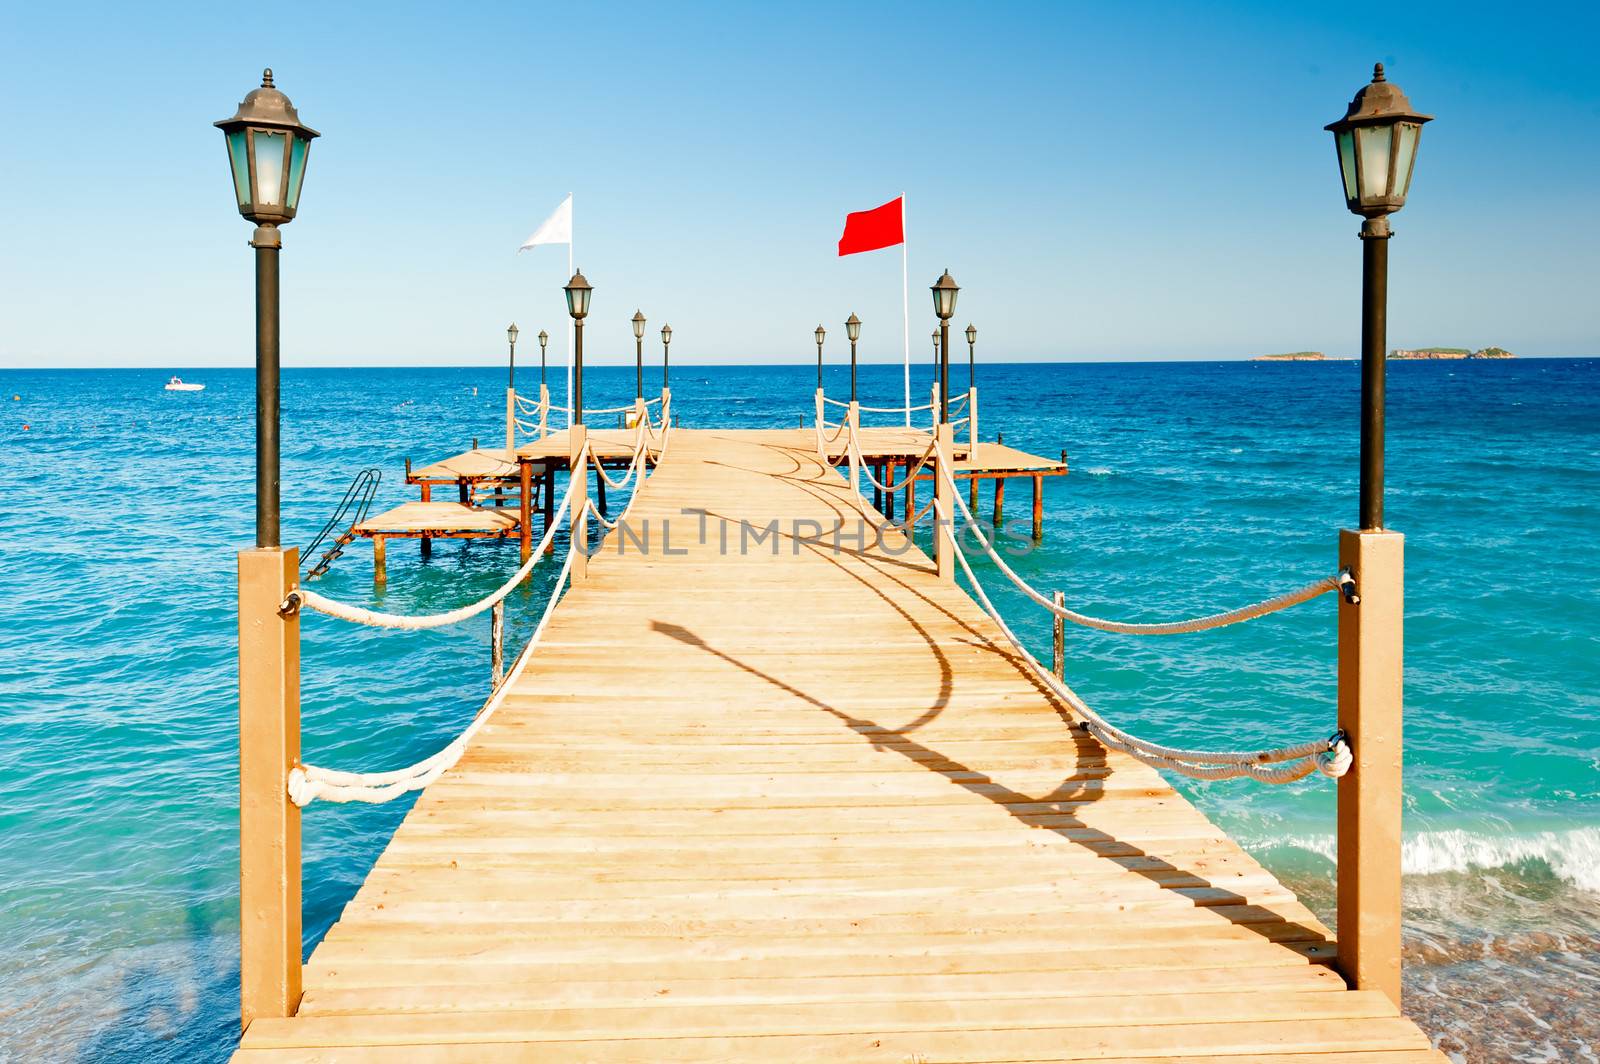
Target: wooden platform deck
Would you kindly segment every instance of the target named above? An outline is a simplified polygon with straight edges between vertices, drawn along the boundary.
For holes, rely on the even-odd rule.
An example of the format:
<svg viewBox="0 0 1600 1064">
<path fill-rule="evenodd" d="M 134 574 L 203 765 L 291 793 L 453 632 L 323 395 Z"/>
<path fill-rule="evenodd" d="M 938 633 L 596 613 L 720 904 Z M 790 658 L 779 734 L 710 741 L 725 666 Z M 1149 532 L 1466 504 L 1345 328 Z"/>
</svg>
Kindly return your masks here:
<svg viewBox="0 0 1600 1064">
<path fill-rule="evenodd" d="M 299 1016 L 251 1023 L 236 1061 L 1043 1061 L 1397 1064 L 1444 1060 L 1382 994 L 1350 991 L 1328 966 L 1334 948 L 1315 916 L 1152 770 L 1087 739 L 1008 653 L 996 628 L 959 587 L 939 581 L 921 552 L 796 538 L 864 513 L 810 447 L 733 433 L 676 430 L 669 453 L 629 517 L 651 532 L 651 553 L 608 547 L 556 611 L 543 644 L 461 762 L 422 794 L 359 891 L 308 962 Z M 777 518 L 779 537 L 739 552 L 739 520 L 758 528 Z M 724 552 L 716 520 L 735 521 Z"/>
<path fill-rule="evenodd" d="M 353 528 L 356 535 L 370 538 L 376 536 L 458 538 L 503 537 L 516 534 L 519 523 L 518 511 L 510 508 L 479 508 L 452 502 L 408 502 L 377 515 L 368 517 Z"/>
</svg>

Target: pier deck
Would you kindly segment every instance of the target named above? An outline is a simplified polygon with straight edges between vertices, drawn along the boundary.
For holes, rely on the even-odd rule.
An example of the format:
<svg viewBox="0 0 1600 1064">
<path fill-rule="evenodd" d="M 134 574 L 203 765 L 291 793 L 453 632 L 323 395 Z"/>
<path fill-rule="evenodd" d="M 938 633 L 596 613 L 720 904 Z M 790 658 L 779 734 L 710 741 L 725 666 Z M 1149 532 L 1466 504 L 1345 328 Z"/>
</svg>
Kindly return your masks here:
<svg viewBox="0 0 1600 1064">
<path fill-rule="evenodd" d="M 680 430 L 629 517 L 651 535 L 649 554 L 609 544 L 555 612 L 543 642 L 459 764 L 423 792 L 357 894 L 308 961 L 298 1016 L 251 1022 L 236 1061 L 285 1061 L 1083 1060 L 1397 1064 L 1444 1060 L 1381 993 L 1349 991 L 1333 969 L 1328 931 L 1280 884 L 1148 767 L 1098 746 L 1030 678 L 986 615 L 914 547 L 796 539 L 867 514 L 810 446 L 747 434 Z M 778 536 L 739 551 L 740 520 L 759 530 L 777 518 Z M 717 520 L 733 522 L 723 551 Z"/>
</svg>

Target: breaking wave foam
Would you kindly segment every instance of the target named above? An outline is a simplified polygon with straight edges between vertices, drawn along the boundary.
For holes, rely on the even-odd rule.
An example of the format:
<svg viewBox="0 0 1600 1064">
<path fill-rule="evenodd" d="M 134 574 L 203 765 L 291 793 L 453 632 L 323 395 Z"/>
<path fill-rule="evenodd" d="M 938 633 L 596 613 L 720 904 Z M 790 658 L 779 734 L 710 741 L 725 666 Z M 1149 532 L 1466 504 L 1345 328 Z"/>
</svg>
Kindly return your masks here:
<svg viewBox="0 0 1600 1064">
<path fill-rule="evenodd" d="M 1508 867 L 1532 860 L 1544 862 L 1556 876 L 1585 890 L 1600 892 L 1600 827 L 1584 827 L 1570 830 L 1498 835 L 1457 829 L 1420 832 L 1406 836 L 1402 844 L 1402 867 L 1405 874 L 1422 875 Z M 1308 850 L 1334 860 L 1337 852 L 1333 835 L 1286 837 L 1268 845 L 1286 845 Z"/>
</svg>

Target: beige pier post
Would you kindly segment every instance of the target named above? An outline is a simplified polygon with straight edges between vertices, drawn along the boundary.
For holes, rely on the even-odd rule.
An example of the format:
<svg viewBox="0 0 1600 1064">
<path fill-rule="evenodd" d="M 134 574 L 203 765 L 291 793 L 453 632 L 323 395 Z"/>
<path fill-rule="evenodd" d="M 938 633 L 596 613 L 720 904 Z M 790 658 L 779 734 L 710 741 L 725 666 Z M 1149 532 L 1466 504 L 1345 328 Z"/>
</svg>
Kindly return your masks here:
<svg viewBox="0 0 1600 1064">
<path fill-rule="evenodd" d="M 1353 989 L 1382 991 L 1399 1007 L 1401 992 L 1402 652 L 1403 612 L 1403 535 L 1385 530 L 1343 531 L 1340 536 L 1340 564 L 1354 573 L 1359 603 L 1340 602 L 1338 628 L 1338 725 L 1346 734 L 1354 756 L 1353 766 L 1338 784 L 1337 965 Z"/>
<path fill-rule="evenodd" d="M 515 393 L 514 389 L 508 387 L 506 394 L 506 432 L 505 436 L 506 458 L 507 462 L 514 462 L 516 458 L 515 431 L 516 415 Z"/>
<path fill-rule="evenodd" d="M 1058 679 L 1065 680 L 1065 637 L 1064 618 L 1058 613 L 1053 613 L 1053 653 L 1052 668 Z M 1052 596 L 1052 601 L 1057 611 L 1064 608 L 1064 593 L 1057 589 Z"/>
<path fill-rule="evenodd" d="M 378 588 L 386 585 L 386 537 L 381 534 L 372 535 L 374 571 L 374 587 Z"/>
<path fill-rule="evenodd" d="M 975 462 L 977 457 L 977 447 L 979 440 L 978 415 L 978 392 L 975 386 L 969 387 L 967 408 L 968 416 L 968 432 L 970 453 L 969 457 Z M 976 495 L 974 486 L 973 506 L 976 507 Z"/>
<path fill-rule="evenodd" d="M 573 425 L 569 431 L 570 448 L 569 453 L 570 498 L 569 508 L 570 550 L 572 554 L 571 581 L 575 585 L 583 581 L 587 574 L 587 551 L 588 457 L 583 454 L 587 440 L 587 428 L 582 422 Z"/>
<path fill-rule="evenodd" d="M 550 403 L 548 387 L 541 382 L 540 389 L 539 428 L 539 438 L 543 439 L 548 433 L 548 416 Z"/>
<path fill-rule="evenodd" d="M 852 399 L 847 412 L 848 428 L 845 438 L 849 469 L 849 481 L 851 492 L 856 495 L 860 493 L 857 455 L 860 450 L 859 441 L 859 403 Z M 856 441 L 854 446 L 850 445 L 852 439 Z"/>
<path fill-rule="evenodd" d="M 824 449 L 824 438 L 823 425 L 825 404 L 824 403 L 824 391 L 820 387 L 816 389 L 814 406 L 815 411 L 816 447 L 819 457 L 826 461 L 826 455 Z"/>
<path fill-rule="evenodd" d="M 935 427 L 935 454 L 936 472 L 934 513 L 936 522 L 934 539 L 936 572 L 940 579 L 949 582 L 954 582 L 955 564 L 953 473 L 953 427 L 947 422 L 943 422 Z"/>
<path fill-rule="evenodd" d="M 300 629 L 298 613 L 280 616 L 279 607 L 298 581 L 298 549 L 259 548 L 238 552 L 240 738 L 240 860 L 241 1020 L 246 1028 L 255 1017 L 288 1017 L 295 1014 L 302 994 L 301 813 L 287 793 L 288 772 L 300 762 Z"/>
<path fill-rule="evenodd" d="M 943 412 L 941 408 L 939 383 L 936 379 L 930 386 L 930 403 L 931 429 L 936 430 L 938 426 L 944 419 Z"/>
<path fill-rule="evenodd" d="M 634 423 L 631 427 L 636 429 L 644 423 L 647 416 L 647 408 L 644 400 L 642 396 L 638 396 L 635 401 L 634 408 Z"/>
</svg>

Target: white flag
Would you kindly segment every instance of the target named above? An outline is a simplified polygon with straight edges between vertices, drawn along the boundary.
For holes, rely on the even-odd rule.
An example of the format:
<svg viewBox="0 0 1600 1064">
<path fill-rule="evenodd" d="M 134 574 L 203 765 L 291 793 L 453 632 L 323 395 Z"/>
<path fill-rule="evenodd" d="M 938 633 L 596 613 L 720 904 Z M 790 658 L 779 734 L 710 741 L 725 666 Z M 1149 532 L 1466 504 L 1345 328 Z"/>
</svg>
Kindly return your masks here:
<svg viewBox="0 0 1600 1064">
<path fill-rule="evenodd" d="M 545 220 L 518 250 L 527 250 L 538 245 L 551 244 L 571 244 L 572 238 L 572 197 L 570 193 L 550 216 Z"/>
</svg>

